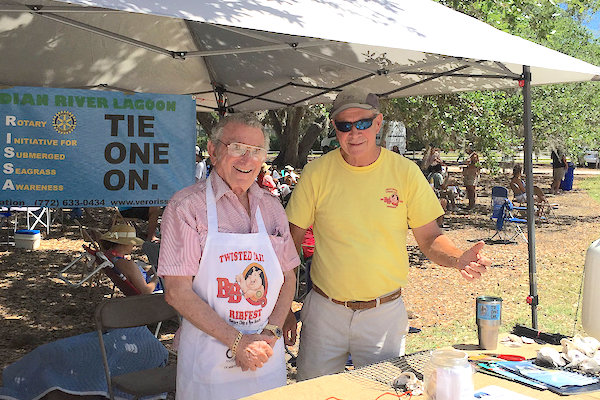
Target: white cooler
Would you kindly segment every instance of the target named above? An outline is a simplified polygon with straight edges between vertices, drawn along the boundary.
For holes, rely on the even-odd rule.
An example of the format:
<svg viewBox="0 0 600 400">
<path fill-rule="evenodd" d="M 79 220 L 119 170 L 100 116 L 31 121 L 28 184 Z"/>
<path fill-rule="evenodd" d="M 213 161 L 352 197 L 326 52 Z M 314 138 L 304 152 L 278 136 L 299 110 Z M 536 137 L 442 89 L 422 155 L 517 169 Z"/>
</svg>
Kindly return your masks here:
<svg viewBox="0 0 600 400">
<path fill-rule="evenodd" d="M 39 248 L 41 240 L 40 230 L 17 230 L 15 233 L 15 247 L 27 249 L 32 250 Z"/>
</svg>

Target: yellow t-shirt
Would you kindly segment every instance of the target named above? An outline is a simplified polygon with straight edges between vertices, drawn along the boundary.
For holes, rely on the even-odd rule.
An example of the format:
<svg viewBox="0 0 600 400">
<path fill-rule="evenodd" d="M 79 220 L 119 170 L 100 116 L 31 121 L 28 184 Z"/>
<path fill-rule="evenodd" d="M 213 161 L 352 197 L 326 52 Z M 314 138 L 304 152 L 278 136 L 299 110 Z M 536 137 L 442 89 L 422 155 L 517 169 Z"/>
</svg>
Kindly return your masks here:
<svg viewBox="0 0 600 400">
<path fill-rule="evenodd" d="M 335 150 L 306 165 L 286 209 L 287 216 L 291 223 L 303 229 L 312 225 L 315 239 L 315 250 L 311 267 L 311 277 L 313 282 L 332 298 L 343 301 L 352 300 L 370 300 L 398 289 L 406 284 L 408 269 L 408 255 L 406 247 L 407 229 L 425 225 L 444 213 L 435 194 L 416 164 L 402 156 L 382 148 L 380 155 L 374 164 L 364 167 L 354 167 L 345 162 L 339 149 Z"/>
</svg>

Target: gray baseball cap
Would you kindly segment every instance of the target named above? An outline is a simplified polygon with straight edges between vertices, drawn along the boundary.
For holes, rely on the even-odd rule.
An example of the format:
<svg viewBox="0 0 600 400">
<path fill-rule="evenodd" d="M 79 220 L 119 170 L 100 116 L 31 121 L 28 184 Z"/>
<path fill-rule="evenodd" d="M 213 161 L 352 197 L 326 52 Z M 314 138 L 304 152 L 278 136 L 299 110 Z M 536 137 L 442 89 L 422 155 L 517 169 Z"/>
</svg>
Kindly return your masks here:
<svg viewBox="0 0 600 400">
<path fill-rule="evenodd" d="M 358 87 L 350 87 L 339 93 L 334 101 L 330 116 L 333 119 L 340 112 L 350 108 L 360 108 L 362 109 L 379 111 L 379 101 L 377 95 L 370 92 L 366 89 Z"/>
</svg>

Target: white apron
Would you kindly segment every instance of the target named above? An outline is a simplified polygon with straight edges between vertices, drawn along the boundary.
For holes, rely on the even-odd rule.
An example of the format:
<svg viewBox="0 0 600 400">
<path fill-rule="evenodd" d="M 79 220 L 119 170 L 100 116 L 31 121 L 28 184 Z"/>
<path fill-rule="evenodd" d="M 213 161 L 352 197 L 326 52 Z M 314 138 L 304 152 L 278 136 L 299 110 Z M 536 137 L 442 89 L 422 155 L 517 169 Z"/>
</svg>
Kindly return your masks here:
<svg viewBox="0 0 600 400">
<path fill-rule="evenodd" d="M 255 216 L 258 228 L 258 233 L 240 234 L 218 232 L 218 221 L 215 201 L 210 178 L 206 185 L 206 196 L 208 223 L 207 240 L 197 274 L 193 282 L 193 290 L 222 318 L 244 334 L 260 333 L 266 324 L 277 300 L 283 281 L 283 274 L 258 207 Z M 181 400 L 209 400 L 236 399 L 286 384 L 285 353 L 283 339 L 277 340 L 272 357 L 260 368 L 255 371 L 243 371 L 235 365 L 235 360 L 231 358 L 231 351 L 222 343 L 193 326 L 190 322 L 184 319 L 182 323 L 180 342 L 178 350 L 177 384 L 176 399 Z"/>
</svg>

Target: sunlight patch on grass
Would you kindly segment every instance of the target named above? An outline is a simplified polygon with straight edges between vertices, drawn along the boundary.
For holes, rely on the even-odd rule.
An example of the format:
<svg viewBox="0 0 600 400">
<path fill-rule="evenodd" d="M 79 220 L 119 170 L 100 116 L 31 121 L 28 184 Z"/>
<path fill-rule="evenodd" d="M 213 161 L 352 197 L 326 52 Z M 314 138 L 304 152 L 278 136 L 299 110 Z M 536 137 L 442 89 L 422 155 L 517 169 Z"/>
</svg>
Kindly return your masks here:
<svg viewBox="0 0 600 400">
<path fill-rule="evenodd" d="M 587 178 L 581 181 L 579 184 L 580 187 L 588 192 L 588 193 L 596 202 L 600 203 L 600 175 L 595 177 Z"/>
<path fill-rule="evenodd" d="M 458 321 L 455 321 L 451 328 L 447 326 L 431 327 L 419 333 L 408 335 L 406 349 L 407 354 L 423 350 L 428 350 L 450 346 L 454 344 L 464 343 L 467 344 L 477 343 L 477 328 L 475 324 L 465 324 Z"/>
</svg>

